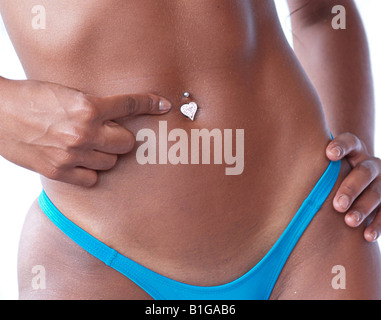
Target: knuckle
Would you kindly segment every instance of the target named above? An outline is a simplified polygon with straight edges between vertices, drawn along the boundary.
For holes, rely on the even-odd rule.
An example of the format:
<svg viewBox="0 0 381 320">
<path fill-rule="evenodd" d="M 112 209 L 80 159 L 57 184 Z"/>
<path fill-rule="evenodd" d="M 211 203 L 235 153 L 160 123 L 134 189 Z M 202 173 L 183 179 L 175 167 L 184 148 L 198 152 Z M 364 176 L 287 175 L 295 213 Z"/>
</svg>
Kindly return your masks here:
<svg viewBox="0 0 381 320">
<path fill-rule="evenodd" d="M 72 165 L 72 164 L 74 160 L 74 154 L 65 150 L 60 150 L 55 153 L 55 156 L 53 160 L 52 158 L 52 167 L 51 169 L 52 171 L 54 167 L 55 169 L 55 171 L 60 172 L 64 169 Z"/>
<path fill-rule="evenodd" d="M 59 157 L 60 165 L 60 167 L 64 168 L 70 166 L 74 163 L 75 157 L 74 153 L 72 152 L 62 152 Z"/>
<path fill-rule="evenodd" d="M 50 165 L 45 168 L 45 172 L 42 174 L 46 177 L 53 180 L 60 180 L 60 179 L 62 175 L 61 169 L 58 166 L 54 165 Z"/>
<path fill-rule="evenodd" d="M 156 110 L 156 106 L 155 99 L 150 95 L 148 95 L 147 98 L 147 104 L 148 112 L 151 113 L 155 111 Z"/>
<path fill-rule="evenodd" d="M 88 100 L 82 92 L 75 106 L 73 106 L 72 111 L 72 117 L 76 120 L 85 123 L 90 123 L 97 119 L 98 114 L 97 109 L 94 103 Z"/>
<path fill-rule="evenodd" d="M 67 139 L 65 139 L 67 146 L 67 150 L 69 151 L 73 149 L 76 149 L 84 147 L 88 142 L 90 138 L 88 131 L 83 128 L 75 128 L 72 132 L 67 134 L 65 138 Z"/>
<path fill-rule="evenodd" d="M 364 161 L 358 165 L 357 170 L 364 176 L 369 179 L 371 179 L 374 177 L 375 169 L 372 161 Z"/>
<path fill-rule="evenodd" d="M 358 138 L 357 137 L 357 136 L 350 132 L 347 132 L 344 134 L 346 138 L 352 142 L 356 142 Z"/>
<path fill-rule="evenodd" d="M 95 108 L 94 105 L 87 103 L 86 103 L 82 105 L 79 111 L 79 119 L 85 123 L 92 123 L 97 117 L 97 113 Z"/>
<path fill-rule="evenodd" d="M 350 183 L 346 183 L 341 186 L 341 193 L 346 195 L 351 198 L 353 198 L 356 193 L 356 189 L 355 186 Z"/>
<path fill-rule="evenodd" d="M 128 112 L 127 113 L 131 115 L 133 115 L 137 113 L 138 109 L 138 104 L 137 100 L 133 97 L 132 96 L 128 96 L 126 100 L 126 108 Z"/>
<path fill-rule="evenodd" d="M 349 132 L 345 132 L 341 134 L 336 138 L 343 142 L 347 142 L 347 143 L 351 141 L 353 141 L 353 134 Z"/>
<path fill-rule="evenodd" d="M 351 145 L 351 149 L 357 149 L 357 150 L 361 148 L 362 144 L 361 140 L 355 135 L 349 132 L 347 132 L 343 135 L 345 135 L 345 139 L 347 142 L 350 147 Z"/>
</svg>

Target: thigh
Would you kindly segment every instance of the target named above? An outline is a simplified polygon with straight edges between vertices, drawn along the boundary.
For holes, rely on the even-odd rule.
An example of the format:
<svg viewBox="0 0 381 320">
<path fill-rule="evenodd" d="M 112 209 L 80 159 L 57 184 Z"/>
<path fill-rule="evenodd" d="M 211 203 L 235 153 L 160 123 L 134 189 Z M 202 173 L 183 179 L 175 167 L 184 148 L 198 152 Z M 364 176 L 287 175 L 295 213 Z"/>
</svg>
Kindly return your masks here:
<svg viewBox="0 0 381 320">
<path fill-rule="evenodd" d="M 273 299 L 381 299 L 381 266 L 380 251 L 377 243 L 369 243 L 364 240 L 363 235 L 364 227 L 353 229 L 347 226 L 344 221 L 344 215 L 333 210 L 332 203 L 334 194 L 348 169 L 347 165 L 343 163 L 342 171 L 333 191 L 321 209 L 316 215 L 291 254 L 280 276 L 271 297 Z"/>
<path fill-rule="evenodd" d="M 43 213 L 35 201 L 27 216 L 20 241 L 18 265 L 19 293 L 19 299 L 58 299 L 62 300 L 73 299 L 109 299 L 113 300 L 122 299 L 151 299 L 151 297 L 130 280 L 115 270 L 107 266 L 93 256 L 89 254 L 63 234 Z"/>
</svg>

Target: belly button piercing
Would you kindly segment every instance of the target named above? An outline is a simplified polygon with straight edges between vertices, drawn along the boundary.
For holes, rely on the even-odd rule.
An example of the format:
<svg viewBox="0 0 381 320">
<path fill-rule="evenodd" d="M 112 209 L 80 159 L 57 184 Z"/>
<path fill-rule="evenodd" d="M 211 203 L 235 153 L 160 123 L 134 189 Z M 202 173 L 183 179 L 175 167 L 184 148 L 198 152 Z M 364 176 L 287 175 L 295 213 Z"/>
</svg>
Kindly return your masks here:
<svg viewBox="0 0 381 320">
<path fill-rule="evenodd" d="M 180 108 L 181 113 L 193 121 L 194 121 L 195 115 L 197 111 L 198 107 L 197 103 L 193 102 L 188 102 L 190 103 L 183 104 Z M 190 93 L 189 92 L 185 92 L 184 91 L 183 96 L 188 99 L 190 97 Z"/>
</svg>

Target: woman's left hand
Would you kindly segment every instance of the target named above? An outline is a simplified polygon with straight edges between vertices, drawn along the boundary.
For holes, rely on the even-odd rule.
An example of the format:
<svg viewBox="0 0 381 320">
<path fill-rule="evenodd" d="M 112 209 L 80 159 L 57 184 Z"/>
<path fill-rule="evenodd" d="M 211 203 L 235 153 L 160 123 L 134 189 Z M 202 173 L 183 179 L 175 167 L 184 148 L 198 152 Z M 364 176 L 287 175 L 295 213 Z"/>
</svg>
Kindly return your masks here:
<svg viewBox="0 0 381 320">
<path fill-rule="evenodd" d="M 366 228 L 364 232 L 364 237 L 367 241 L 372 242 L 376 241 L 381 234 L 381 160 L 369 154 L 365 145 L 358 137 L 350 133 L 344 133 L 339 135 L 329 143 L 326 150 L 326 154 L 329 159 L 333 161 L 337 161 L 346 158 L 353 169 L 342 182 L 334 198 L 333 203 L 335 210 L 342 213 L 346 213 L 345 218 L 346 224 L 351 227 L 359 227 L 369 215 L 375 213 L 374 219 Z"/>
</svg>

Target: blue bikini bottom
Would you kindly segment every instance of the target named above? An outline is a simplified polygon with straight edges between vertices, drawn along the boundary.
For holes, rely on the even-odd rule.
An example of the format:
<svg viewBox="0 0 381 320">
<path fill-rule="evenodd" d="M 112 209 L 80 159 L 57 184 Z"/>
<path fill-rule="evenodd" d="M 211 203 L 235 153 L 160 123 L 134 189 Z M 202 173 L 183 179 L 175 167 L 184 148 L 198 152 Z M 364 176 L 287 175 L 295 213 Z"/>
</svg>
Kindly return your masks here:
<svg viewBox="0 0 381 320">
<path fill-rule="evenodd" d="M 85 231 L 64 216 L 50 200 L 43 190 L 40 196 L 39 202 L 41 209 L 52 222 L 65 234 L 81 247 L 92 255 L 130 279 L 145 291 L 153 298 L 159 300 L 265 300 L 269 298 L 281 271 L 288 258 L 299 239 L 332 190 L 338 177 L 341 164 L 340 162 L 331 162 L 326 170 L 299 209 L 283 233 L 263 259 L 244 275 L 233 281 L 219 286 L 195 286 L 179 282 L 159 274 L 137 263 L 108 246 Z"/>
</svg>

